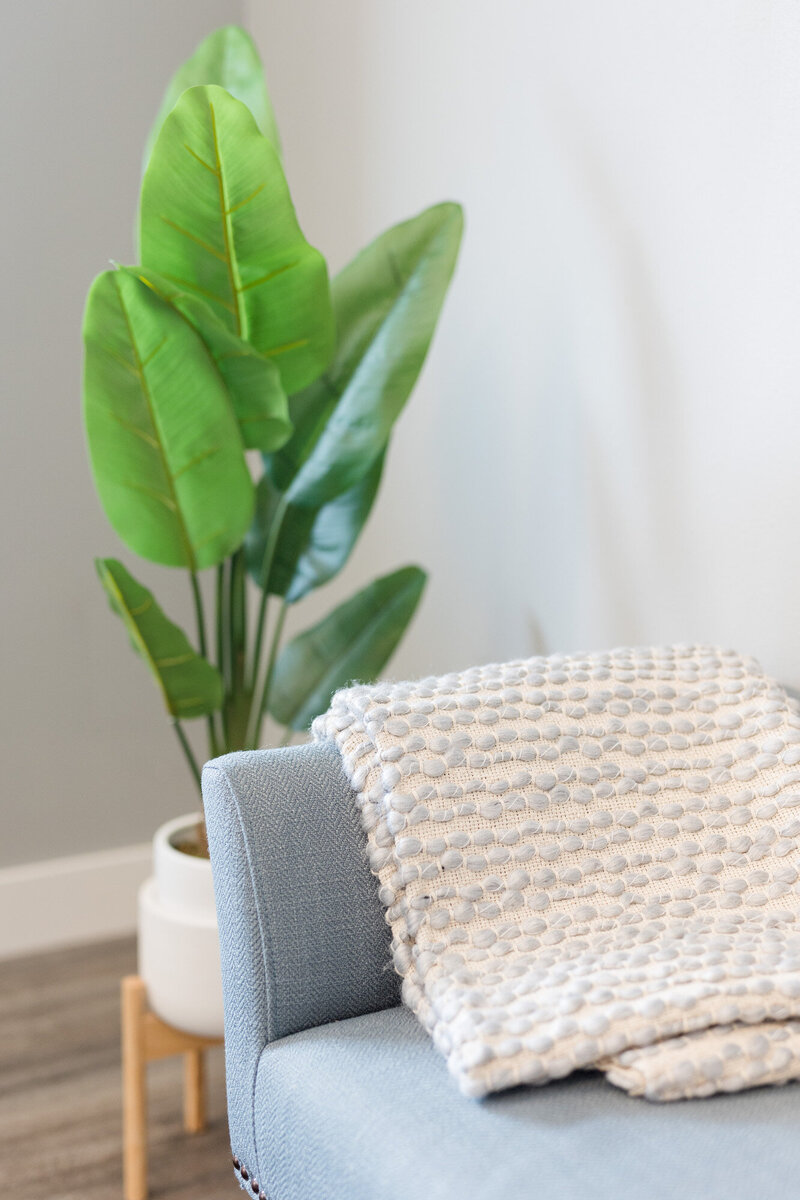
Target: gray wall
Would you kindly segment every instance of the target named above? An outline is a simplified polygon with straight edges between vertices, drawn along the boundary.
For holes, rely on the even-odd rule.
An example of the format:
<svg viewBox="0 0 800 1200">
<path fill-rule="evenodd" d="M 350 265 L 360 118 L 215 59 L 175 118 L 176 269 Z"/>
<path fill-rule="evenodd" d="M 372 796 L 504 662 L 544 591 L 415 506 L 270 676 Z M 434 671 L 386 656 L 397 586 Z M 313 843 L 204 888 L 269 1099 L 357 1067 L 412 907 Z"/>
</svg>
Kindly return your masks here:
<svg viewBox="0 0 800 1200">
<path fill-rule="evenodd" d="M 414 674 L 545 650 L 570 652 L 620 644 L 704 641 L 736 646 L 790 684 L 800 681 L 798 510 L 800 426 L 800 157 L 796 147 L 800 116 L 800 7 L 795 0 L 494 0 L 336 0 L 245 0 L 245 17 L 269 66 L 296 201 L 307 231 L 338 265 L 385 226 L 447 196 L 464 202 L 467 220 L 460 265 L 424 376 L 394 435 L 380 502 L 339 591 L 350 590 L 372 574 L 413 558 L 431 568 L 431 586 L 392 671 Z"/>
<path fill-rule="evenodd" d="M 0 323 L 2 388 L 0 495 L 2 559 L 2 759 L 0 863 L 30 861 L 147 839 L 158 822 L 194 806 L 192 791 L 148 675 L 130 652 L 122 629 L 104 604 L 91 557 L 121 550 L 99 509 L 89 477 L 80 421 L 81 315 L 87 284 L 113 258 L 130 261 L 142 141 L 172 69 L 214 25 L 240 18 L 240 5 L 232 0 L 31 0 L 4 6 L 0 56 L 2 286 Z M 145 565 L 141 575 L 157 582 L 158 595 L 175 614 L 184 609 L 185 581 Z"/>
<path fill-rule="evenodd" d="M 3 552 L 2 862 L 25 861 L 145 839 L 157 822 L 192 806 L 192 792 L 148 677 L 104 604 L 91 565 L 92 554 L 119 552 L 91 491 L 79 421 L 80 315 L 87 284 L 109 257 L 128 257 L 142 139 L 170 70 L 215 24 L 242 16 L 263 50 L 284 141 L 289 179 L 304 229 L 336 268 L 385 226 L 447 196 L 465 202 L 467 229 L 462 259 L 424 377 L 394 437 L 381 500 L 346 574 L 291 616 L 295 629 L 379 572 L 416 559 L 431 569 L 431 586 L 392 671 L 410 675 L 533 652 L 701 638 L 736 645 L 791 683 L 800 680 L 797 447 L 800 443 L 800 161 L 798 157 L 800 9 L 792 0 L 561 0 L 334 0 L 140 0 L 6 5 L 1 48 L 3 155 L 3 430 L 0 473 Z M 191 619 L 184 578 L 132 562 L 173 615 Z"/>
</svg>

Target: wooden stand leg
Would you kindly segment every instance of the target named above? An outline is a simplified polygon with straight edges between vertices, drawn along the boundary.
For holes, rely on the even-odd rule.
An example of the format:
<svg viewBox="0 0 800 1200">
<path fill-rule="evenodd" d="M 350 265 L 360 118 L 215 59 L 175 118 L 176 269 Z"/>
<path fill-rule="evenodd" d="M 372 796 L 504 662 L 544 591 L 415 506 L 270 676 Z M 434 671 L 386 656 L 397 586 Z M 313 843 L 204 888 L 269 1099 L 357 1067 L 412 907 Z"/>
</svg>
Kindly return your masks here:
<svg viewBox="0 0 800 1200">
<path fill-rule="evenodd" d="M 184 1057 L 184 1130 L 189 1133 L 196 1133 L 202 1131 L 206 1125 L 205 1063 L 204 1052 L 200 1049 L 188 1050 Z"/>
<path fill-rule="evenodd" d="M 125 1200 L 147 1200 L 146 1056 L 144 1018 L 146 1003 L 144 982 L 138 977 L 131 976 L 123 979 L 121 988 L 123 1102 L 123 1168 Z"/>
<path fill-rule="evenodd" d="M 190 1133 L 200 1132 L 206 1124 L 205 1049 L 222 1043 L 222 1039 L 190 1034 L 170 1026 L 147 1008 L 145 983 L 140 977 L 130 976 L 123 979 L 121 987 L 123 1102 L 123 1166 L 125 1200 L 147 1200 L 147 1138 L 146 1067 L 148 1062 L 180 1055 L 184 1056 L 184 1129 Z"/>
</svg>

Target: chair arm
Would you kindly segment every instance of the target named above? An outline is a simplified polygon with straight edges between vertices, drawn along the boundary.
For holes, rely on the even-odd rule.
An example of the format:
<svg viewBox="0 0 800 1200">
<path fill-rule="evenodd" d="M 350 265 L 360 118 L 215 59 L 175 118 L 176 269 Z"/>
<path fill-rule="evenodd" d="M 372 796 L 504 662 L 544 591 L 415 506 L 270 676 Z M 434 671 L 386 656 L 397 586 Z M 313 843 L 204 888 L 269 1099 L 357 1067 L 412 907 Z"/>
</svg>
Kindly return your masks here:
<svg viewBox="0 0 800 1200">
<path fill-rule="evenodd" d="M 208 763 L 203 772 L 203 791 L 218 915 L 225 1009 L 226 1066 L 231 1139 L 234 1152 L 243 1162 L 256 1163 L 252 1105 L 254 1082 L 260 1056 L 267 1043 L 317 1025 L 388 1007 L 399 1003 L 399 980 L 391 966 L 390 937 L 366 855 L 366 844 L 351 787 L 344 774 L 338 749 L 329 744 L 311 744 L 290 749 L 234 753 Z"/>
</svg>

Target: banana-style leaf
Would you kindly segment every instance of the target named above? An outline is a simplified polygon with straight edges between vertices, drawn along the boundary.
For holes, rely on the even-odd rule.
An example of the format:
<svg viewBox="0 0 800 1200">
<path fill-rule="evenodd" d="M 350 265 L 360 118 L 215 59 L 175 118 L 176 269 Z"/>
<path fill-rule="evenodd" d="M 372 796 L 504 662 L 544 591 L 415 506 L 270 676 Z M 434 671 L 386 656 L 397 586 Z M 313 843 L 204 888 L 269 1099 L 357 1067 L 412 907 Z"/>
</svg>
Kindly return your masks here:
<svg viewBox="0 0 800 1200">
<path fill-rule="evenodd" d="M 252 38 L 240 26 L 228 25 L 215 31 L 203 40 L 188 60 L 179 68 L 170 81 L 156 119 L 149 133 L 145 150 L 143 168 L 147 166 L 155 141 L 164 121 L 184 91 L 196 85 L 214 84 L 224 88 L 249 108 L 261 132 L 280 154 L 280 142 L 274 113 L 267 89 L 262 64 Z"/>
<path fill-rule="evenodd" d="M 167 711 L 175 718 L 191 718 L 206 715 L 220 708 L 223 696 L 222 680 L 216 668 L 194 651 L 182 630 L 167 618 L 148 589 L 136 581 L 117 559 L 95 559 L 97 571 L 113 610 L 124 622 L 134 647 L 148 665 L 161 691 Z"/>
<path fill-rule="evenodd" d="M 259 354 L 254 348 L 231 332 L 215 315 L 210 306 L 195 295 L 182 291 L 158 273 L 138 267 L 120 267 L 122 271 L 133 275 L 150 287 L 180 313 L 201 336 L 227 387 L 241 431 L 245 448 L 266 451 L 275 450 L 285 443 L 292 431 L 286 396 L 281 384 L 280 373 L 273 361 Z"/>
<path fill-rule="evenodd" d="M 326 264 L 321 254 L 307 243 L 298 225 L 279 157 L 270 142 L 260 133 L 248 108 L 220 87 L 202 86 L 185 91 L 161 127 L 143 180 L 140 210 L 141 265 L 207 301 L 226 327 L 276 363 L 287 395 L 305 386 L 325 368 L 333 348 L 333 323 Z"/>
<path fill-rule="evenodd" d="M 353 486 L 384 449 L 393 424 L 405 404 L 422 368 L 455 265 L 463 227 L 462 211 L 457 204 L 445 202 L 385 232 L 354 259 L 333 281 L 332 290 L 338 342 L 333 362 L 324 375 L 289 403 L 295 431 L 288 443 L 265 463 L 278 490 L 287 492 L 290 502 L 314 508 Z"/>
<path fill-rule="evenodd" d="M 376 580 L 332 612 L 316 625 L 287 643 L 277 659 L 269 706 L 271 713 L 279 722 L 296 730 L 306 729 L 314 717 L 325 711 L 334 692 L 352 681 L 371 682 L 380 673 L 401 639 L 418 605 L 427 576 L 420 568 L 409 566 Z"/>
<path fill-rule="evenodd" d="M 282 596 L 292 605 L 314 589 L 329 581 L 342 569 L 350 555 L 372 507 L 379 487 L 385 457 L 382 453 L 366 474 L 350 489 L 317 510 L 288 505 L 282 517 L 280 531 L 269 574 L 268 587 L 271 594 Z M 253 523 L 245 541 L 248 569 L 257 585 L 262 586 L 263 565 L 270 526 L 279 513 L 281 497 L 265 473 L 256 489 L 256 508 Z"/>
<path fill-rule="evenodd" d="M 83 329 L 85 342 L 84 417 L 95 482 L 108 519 L 122 540 L 135 552 L 155 562 L 195 570 L 217 564 L 240 545 L 253 515 L 254 491 L 239 430 L 225 386 L 200 337 L 184 318 L 138 278 L 120 271 L 106 271 L 94 281 L 88 297 Z"/>
<path fill-rule="evenodd" d="M 371 510 L 379 488 L 386 454 L 381 454 L 365 475 L 351 488 L 333 499 L 316 512 L 305 543 L 297 560 L 291 582 L 284 595 L 288 603 L 296 603 L 311 591 L 332 579 L 345 566 Z"/>
</svg>

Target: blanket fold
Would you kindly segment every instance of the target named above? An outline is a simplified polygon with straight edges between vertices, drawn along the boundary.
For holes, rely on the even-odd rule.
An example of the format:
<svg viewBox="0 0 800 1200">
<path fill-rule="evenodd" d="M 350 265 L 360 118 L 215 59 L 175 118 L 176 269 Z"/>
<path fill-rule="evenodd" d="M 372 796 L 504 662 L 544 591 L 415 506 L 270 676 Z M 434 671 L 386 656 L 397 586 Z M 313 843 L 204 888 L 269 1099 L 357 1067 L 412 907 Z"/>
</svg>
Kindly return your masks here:
<svg viewBox="0 0 800 1200">
<path fill-rule="evenodd" d="M 585 1067 L 603 1070 L 611 1082 L 637 1095 L 666 1100 L 800 1078 L 800 977 L 800 706 L 751 659 L 709 646 L 623 649 L 585 656 L 557 656 L 493 665 L 420 681 L 344 689 L 312 727 L 316 739 L 335 738 L 358 800 L 407 1003 L 426 1026 L 466 1095 L 478 1096 L 522 1083 L 542 1083 Z"/>
</svg>

